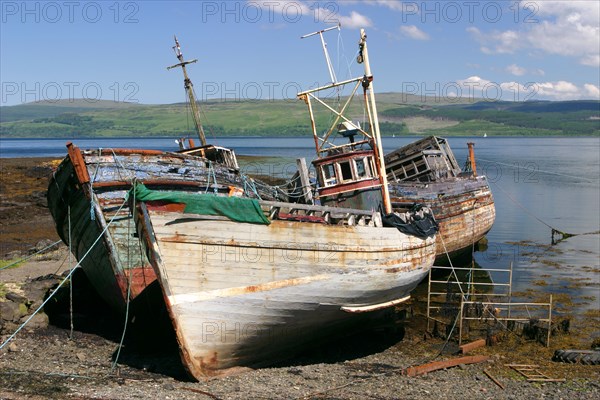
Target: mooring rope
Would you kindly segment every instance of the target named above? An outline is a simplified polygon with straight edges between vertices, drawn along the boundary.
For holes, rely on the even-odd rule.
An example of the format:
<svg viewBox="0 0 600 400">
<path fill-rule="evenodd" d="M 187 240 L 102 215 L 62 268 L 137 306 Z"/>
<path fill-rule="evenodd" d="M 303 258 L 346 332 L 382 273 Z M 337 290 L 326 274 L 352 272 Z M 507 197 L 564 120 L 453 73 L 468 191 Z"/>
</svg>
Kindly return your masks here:
<svg viewBox="0 0 600 400">
<path fill-rule="evenodd" d="M 63 280 L 59 284 L 55 289 L 39 307 L 30 315 L 28 319 L 21 324 L 14 333 L 10 336 L 0 345 L 0 349 L 4 348 L 29 322 L 39 311 L 43 309 L 50 299 L 52 299 L 59 289 L 63 286 L 66 281 L 70 279 L 73 274 L 80 266 L 82 261 L 87 257 L 98 242 L 104 235 L 104 234 L 127 202 L 126 199 L 121 205 L 117 211 L 117 213 L 113 216 L 109 222 L 87 251 L 75 266 Z"/>
<path fill-rule="evenodd" d="M 461 292 L 461 295 L 464 296 L 465 294 L 463 290 L 459 280 L 455 269 L 452 263 L 452 261 L 448 251 L 446 247 L 444 239 L 442 234 L 438 232 L 438 234 L 442 242 L 442 244 L 450 266 L 451 268 L 452 274 L 456 280 L 456 281 Z M 449 282 L 450 277 L 449 276 L 447 282 Z"/>
<path fill-rule="evenodd" d="M 131 267 L 130 244 L 127 247 L 127 265 L 129 268 L 130 274 L 129 272 L 127 291 L 127 296 L 124 325 L 122 334 L 115 358 L 111 367 L 111 372 L 113 372 L 116 367 L 119 358 L 126 334 L 129 317 L 130 300 L 131 290 L 132 275 L 131 271 Z M 137 183 L 134 179 L 132 182 L 133 191 L 133 206 L 135 209 L 136 201 L 136 192 L 135 187 Z M 133 210 L 130 210 L 132 214 L 128 222 L 127 233 L 129 239 L 131 236 L 131 222 L 133 218 Z"/>
<path fill-rule="evenodd" d="M 516 205 L 520 208 L 526 213 L 533 218 L 547 227 L 551 229 L 553 238 L 555 233 L 562 235 L 562 237 L 559 241 L 566 239 L 570 237 L 586 235 L 591 235 L 600 234 L 600 231 L 596 231 L 580 233 L 568 233 L 554 227 L 544 221 L 529 210 L 515 199 L 505 190 L 496 182 L 493 182 L 493 185 L 498 188 L 502 192 Z"/>
<path fill-rule="evenodd" d="M 61 240 L 59 240 L 55 242 L 38 251 L 37 252 L 26 257 L 13 262 L 13 263 L 7 265 L 0 268 L 0 271 L 11 267 L 18 264 L 26 261 L 44 252 L 52 247 L 53 247 L 61 243 Z"/>
<path fill-rule="evenodd" d="M 556 172 L 537 169 L 529 168 L 526 166 L 517 166 L 497 161 L 484 159 L 479 157 L 475 157 L 479 160 L 487 162 L 494 164 L 504 165 L 510 167 L 514 169 L 518 169 L 522 168 L 529 171 L 534 172 L 539 172 L 551 175 L 561 176 L 573 179 L 579 179 L 586 180 L 592 182 L 597 182 L 598 180 L 597 178 L 596 180 L 579 176 L 570 175 Z"/>
<path fill-rule="evenodd" d="M 69 265 L 73 270 L 72 257 L 72 241 L 71 208 L 69 204 L 68 209 L 68 228 L 69 250 L 68 258 L 69 260 Z M 73 287 L 72 280 L 70 280 L 69 285 L 69 292 L 70 314 L 70 333 L 69 338 L 72 339 L 73 337 L 74 326 L 73 321 Z"/>
</svg>

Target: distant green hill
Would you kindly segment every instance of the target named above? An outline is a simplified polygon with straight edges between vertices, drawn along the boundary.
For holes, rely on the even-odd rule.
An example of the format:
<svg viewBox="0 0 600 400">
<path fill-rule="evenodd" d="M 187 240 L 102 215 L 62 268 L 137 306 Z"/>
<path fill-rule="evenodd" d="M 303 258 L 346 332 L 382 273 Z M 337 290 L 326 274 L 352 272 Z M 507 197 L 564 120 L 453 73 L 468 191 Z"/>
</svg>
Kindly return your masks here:
<svg viewBox="0 0 600 400">
<path fill-rule="evenodd" d="M 436 121 L 454 122 L 455 124 L 442 129 L 445 135 L 480 135 L 484 133 L 498 135 L 557 135 L 600 136 L 600 101 L 566 101 L 558 102 L 540 101 L 518 102 L 480 102 L 464 105 L 448 105 L 436 107 L 408 106 L 387 109 L 381 113 L 384 119 L 402 121 L 418 117 Z M 425 133 L 434 133 L 434 129 Z"/>
<path fill-rule="evenodd" d="M 488 102 L 475 99 L 458 104 L 447 102 L 435 102 L 439 99 L 397 93 L 382 93 L 377 95 L 382 134 L 387 135 L 411 134 L 460 135 L 583 135 L 600 136 L 600 101 L 579 101 L 557 102 L 540 101 L 530 102 Z M 186 104 L 148 105 L 107 101 L 89 102 L 83 100 L 29 103 L 21 105 L 0 107 L 0 138 L 32 137 L 78 137 L 111 136 L 115 137 L 186 136 L 193 133 L 193 123 Z M 241 101 L 223 100 L 217 101 L 201 102 L 202 118 L 208 137 L 231 136 L 300 136 L 310 134 L 310 125 L 306 106 L 302 101 L 288 100 L 255 100 Z M 331 121 L 331 115 L 321 110 L 315 114 L 318 129 L 325 129 Z M 364 114 L 356 101 L 348 112 L 355 120 L 363 120 Z M 343 103 L 343 99 L 332 99 L 328 101 L 334 109 Z"/>
</svg>

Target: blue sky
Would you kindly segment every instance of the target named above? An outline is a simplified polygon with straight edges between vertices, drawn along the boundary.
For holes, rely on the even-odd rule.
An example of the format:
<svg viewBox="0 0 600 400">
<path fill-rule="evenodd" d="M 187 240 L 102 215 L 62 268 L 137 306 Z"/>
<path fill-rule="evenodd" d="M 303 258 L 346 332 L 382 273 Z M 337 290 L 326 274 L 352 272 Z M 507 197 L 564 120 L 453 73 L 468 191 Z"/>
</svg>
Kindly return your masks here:
<svg viewBox="0 0 600 400">
<path fill-rule="evenodd" d="M 376 92 L 404 92 L 442 97 L 472 96 L 510 100 L 546 99 L 551 100 L 600 99 L 600 1 L 337 1 L 289 1 L 277 0 L 231 2 L 217 1 L 68 1 L 2 1 L 1 5 L 0 59 L 1 105 L 13 105 L 31 101 L 79 98 L 154 103 L 172 103 L 185 101 L 181 72 L 165 69 L 177 61 L 172 50 L 174 33 L 179 37 L 185 58 L 200 60 L 188 69 L 200 99 L 293 98 L 297 90 L 328 83 L 329 77 L 318 37 L 300 40 L 300 36 L 341 22 L 342 30 L 327 32 L 325 36 L 338 79 L 360 75 L 362 70 L 354 63 L 360 27 L 366 28 Z"/>
</svg>

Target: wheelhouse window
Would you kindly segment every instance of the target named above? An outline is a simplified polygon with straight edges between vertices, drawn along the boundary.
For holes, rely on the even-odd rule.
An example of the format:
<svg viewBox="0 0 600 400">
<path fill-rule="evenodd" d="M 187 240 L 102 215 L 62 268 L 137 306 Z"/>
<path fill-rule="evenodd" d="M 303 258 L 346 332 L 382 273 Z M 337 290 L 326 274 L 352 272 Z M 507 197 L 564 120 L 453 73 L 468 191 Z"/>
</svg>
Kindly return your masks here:
<svg viewBox="0 0 600 400">
<path fill-rule="evenodd" d="M 333 164 L 326 164 L 321 167 L 323 179 L 324 186 L 328 186 L 335 185 L 337 182 L 335 171 L 335 165 Z"/>
<path fill-rule="evenodd" d="M 359 179 L 364 178 L 368 176 L 365 161 L 365 159 L 357 159 L 355 160 L 356 166 L 356 170 L 357 178 Z"/>
<path fill-rule="evenodd" d="M 362 180 L 371 178 L 376 176 L 373 159 L 371 156 L 356 158 L 337 162 L 333 162 L 329 164 L 320 165 L 321 174 L 324 187 L 336 185 L 338 183 L 342 183 Z"/>
<path fill-rule="evenodd" d="M 351 167 L 350 160 L 348 161 L 341 162 L 337 165 L 339 165 L 341 176 L 341 180 L 342 182 L 349 181 L 353 180 L 352 168 Z"/>
</svg>

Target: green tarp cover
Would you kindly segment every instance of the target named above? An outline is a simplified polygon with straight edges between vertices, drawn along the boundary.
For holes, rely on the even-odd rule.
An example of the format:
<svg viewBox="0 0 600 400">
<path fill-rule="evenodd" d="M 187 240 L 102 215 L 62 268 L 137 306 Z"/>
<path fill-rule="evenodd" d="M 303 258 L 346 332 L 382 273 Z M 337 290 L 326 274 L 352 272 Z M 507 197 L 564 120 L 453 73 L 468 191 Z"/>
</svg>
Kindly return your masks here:
<svg viewBox="0 0 600 400">
<path fill-rule="evenodd" d="M 223 197 L 210 194 L 196 194 L 181 192 L 167 192 L 150 190 L 144 184 L 136 184 L 129 194 L 130 197 L 135 196 L 135 201 L 164 201 L 176 203 L 182 203 L 186 205 L 184 212 L 206 215 L 224 216 L 234 221 L 240 222 L 270 225 L 270 221 L 265 217 L 259 204 L 256 199 L 233 197 Z"/>
</svg>

